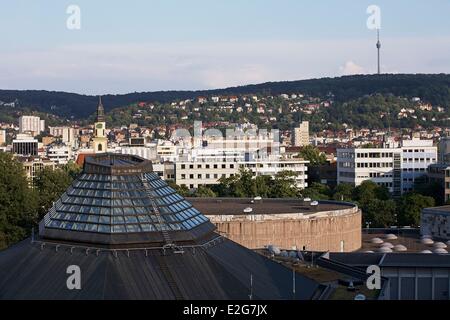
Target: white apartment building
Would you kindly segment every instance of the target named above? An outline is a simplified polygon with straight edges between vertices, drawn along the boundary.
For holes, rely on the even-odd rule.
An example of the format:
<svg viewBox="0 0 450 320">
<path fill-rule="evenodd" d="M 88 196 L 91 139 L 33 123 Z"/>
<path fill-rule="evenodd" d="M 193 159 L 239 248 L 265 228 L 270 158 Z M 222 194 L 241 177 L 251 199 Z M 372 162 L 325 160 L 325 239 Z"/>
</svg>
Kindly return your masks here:
<svg viewBox="0 0 450 320">
<path fill-rule="evenodd" d="M 427 172 L 428 166 L 437 162 L 437 147 L 433 147 L 433 140 L 424 140 L 414 139 L 412 140 L 405 140 L 398 146 L 392 144 L 387 144 L 382 148 L 357 148 L 337 149 L 337 179 L 338 183 L 349 183 L 355 186 L 359 185 L 366 180 L 370 180 L 380 185 L 387 187 L 392 194 L 399 195 L 405 192 L 412 191 L 415 181 L 419 178 L 423 177 Z"/>
<path fill-rule="evenodd" d="M 72 146 L 75 140 L 76 136 L 76 131 L 74 128 L 68 127 L 49 127 L 49 133 L 54 136 L 57 137 L 61 137 L 61 141 L 66 144 Z"/>
<path fill-rule="evenodd" d="M 34 116 L 23 116 L 19 117 L 19 132 L 22 133 L 29 132 L 34 136 L 38 135 L 39 134 L 43 131 L 45 131 L 45 121 L 40 119 L 40 117 Z"/>
<path fill-rule="evenodd" d="M 114 152 L 119 153 L 133 155 L 139 156 L 146 159 L 151 160 L 153 161 L 157 159 L 157 148 L 155 143 L 154 145 L 136 146 L 124 146 L 116 147 Z"/>
<path fill-rule="evenodd" d="M 307 121 L 302 121 L 299 126 L 300 127 L 295 128 L 294 131 L 293 140 L 294 146 L 301 147 L 305 146 L 310 144 L 309 137 L 309 122 Z"/>
<path fill-rule="evenodd" d="M 72 149 L 69 146 L 65 145 L 52 145 L 47 148 L 47 158 L 57 164 L 62 165 L 67 164 L 70 160 L 74 160 L 73 159 Z"/>
<path fill-rule="evenodd" d="M 278 172 L 285 171 L 293 171 L 297 173 L 296 180 L 296 185 L 302 189 L 307 187 L 307 167 L 308 161 L 300 160 L 260 160 L 258 161 L 241 161 L 237 162 L 221 161 L 212 161 L 208 162 L 202 161 L 184 161 L 176 162 L 174 171 L 175 181 L 178 185 L 184 185 L 191 189 L 195 189 L 202 185 L 214 185 L 219 183 L 219 179 L 223 177 L 228 178 L 239 173 L 239 168 L 245 168 L 251 170 L 255 176 L 268 175 L 274 177 Z"/>
</svg>

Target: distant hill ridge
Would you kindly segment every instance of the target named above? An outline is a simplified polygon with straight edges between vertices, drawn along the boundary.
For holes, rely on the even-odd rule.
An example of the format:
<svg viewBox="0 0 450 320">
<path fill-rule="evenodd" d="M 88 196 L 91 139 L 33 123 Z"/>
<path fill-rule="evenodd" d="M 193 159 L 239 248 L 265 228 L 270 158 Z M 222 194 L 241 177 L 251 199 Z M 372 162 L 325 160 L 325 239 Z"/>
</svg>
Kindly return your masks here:
<svg viewBox="0 0 450 320">
<path fill-rule="evenodd" d="M 276 95 L 284 93 L 302 93 L 320 97 L 332 92 L 335 96 L 335 101 L 340 102 L 375 93 L 390 94 L 398 96 L 419 97 L 428 102 L 448 108 L 450 107 L 450 74 L 384 74 L 382 75 L 361 75 L 293 81 L 271 82 L 220 89 L 192 91 L 171 91 L 139 92 L 116 95 L 109 94 L 103 96 L 103 103 L 108 111 L 117 107 L 124 106 L 140 101 L 165 103 L 181 99 L 192 99 L 199 96 L 255 94 Z M 19 99 L 21 106 L 30 107 L 38 111 L 51 113 L 66 117 L 85 118 L 94 113 L 98 98 L 94 96 L 73 93 L 39 90 L 0 90 L 0 101 L 9 102 Z"/>
</svg>

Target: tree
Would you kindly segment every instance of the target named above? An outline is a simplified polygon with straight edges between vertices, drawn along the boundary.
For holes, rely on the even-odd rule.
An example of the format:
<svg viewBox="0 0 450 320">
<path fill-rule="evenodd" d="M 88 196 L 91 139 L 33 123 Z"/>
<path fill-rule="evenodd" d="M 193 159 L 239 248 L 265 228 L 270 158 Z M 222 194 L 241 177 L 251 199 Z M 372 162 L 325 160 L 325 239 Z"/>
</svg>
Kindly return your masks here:
<svg viewBox="0 0 450 320">
<path fill-rule="evenodd" d="M 363 211 L 363 223 L 371 222 L 370 227 L 377 227 L 386 228 L 393 225 L 395 222 L 396 204 L 394 200 L 386 200 L 372 199 L 367 202 Z"/>
<path fill-rule="evenodd" d="M 353 195 L 353 199 L 358 202 L 359 206 L 363 208 L 370 200 L 375 199 L 384 200 L 388 200 L 390 197 L 389 191 L 386 187 L 380 186 L 369 180 L 364 181 L 358 186 L 354 190 Z"/>
<path fill-rule="evenodd" d="M 313 166 L 326 164 L 326 157 L 324 153 L 320 152 L 321 151 L 317 148 L 311 145 L 307 145 L 302 148 L 299 153 L 299 156 L 304 159 L 310 162 L 310 166 L 311 164 Z"/>
<path fill-rule="evenodd" d="M 334 200 L 343 201 L 353 201 L 353 197 L 352 196 L 355 191 L 355 190 L 354 186 L 348 183 L 341 183 L 334 188 L 332 197 Z"/>
<path fill-rule="evenodd" d="M 247 169 L 240 169 L 235 186 L 235 196 L 238 197 L 253 197 L 257 196 L 257 188 L 255 179 L 252 171 Z"/>
<path fill-rule="evenodd" d="M 73 179 L 73 180 L 77 178 L 80 173 L 82 172 L 82 168 L 76 163 L 71 160 L 61 168 Z"/>
<path fill-rule="evenodd" d="M 277 173 L 272 181 L 268 180 L 265 181 L 270 182 L 269 197 L 274 198 L 289 198 L 298 197 L 300 190 L 296 185 L 296 181 L 295 179 L 297 175 L 294 171 L 282 171 Z"/>
<path fill-rule="evenodd" d="M 45 215 L 52 205 L 54 201 L 58 199 L 71 184 L 73 180 L 71 176 L 67 172 L 60 168 L 52 169 L 47 167 L 39 172 L 35 179 L 35 186 L 39 193 L 39 217 L 41 218 Z"/>
<path fill-rule="evenodd" d="M 193 194 L 194 197 L 211 198 L 216 197 L 216 194 L 209 188 L 205 186 L 199 186 L 195 192 Z"/>
<path fill-rule="evenodd" d="M 9 154 L 0 152 L 0 249 L 4 248 L 12 244 L 25 238 L 29 233 L 33 224 L 37 221 L 37 214 L 38 200 L 36 192 L 29 187 L 26 175 L 22 165 Z"/>
<path fill-rule="evenodd" d="M 415 193 L 410 193 L 402 195 L 398 202 L 398 221 L 400 225 L 419 226 L 420 224 L 420 218 L 422 209 L 428 207 L 432 207 L 436 204 L 434 198 L 425 196 Z"/>
<path fill-rule="evenodd" d="M 328 200 L 330 199 L 331 191 L 329 187 L 325 185 L 315 182 L 312 183 L 312 184 L 305 189 L 301 191 L 302 196 L 305 198 L 310 198 L 314 200 Z"/>
<path fill-rule="evenodd" d="M 175 183 L 176 182 L 170 181 L 169 180 L 168 185 L 173 189 L 179 194 L 184 197 L 188 197 L 192 194 L 191 193 L 189 189 L 186 185 L 182 185 L 180 186 Z"/>
<path fill-rule="evenodd" d="M 444 205 L 445 203 L 444 190 L 444 186 L 441 184 L 437 182 L 431 181 L 430 182 L 425 179 L 419 179 L 415 181 L 414 188 L 414 192 L 420 194 L 424 196 L 432 197 L 435 199 L 436 205 Z"/>
</svg>

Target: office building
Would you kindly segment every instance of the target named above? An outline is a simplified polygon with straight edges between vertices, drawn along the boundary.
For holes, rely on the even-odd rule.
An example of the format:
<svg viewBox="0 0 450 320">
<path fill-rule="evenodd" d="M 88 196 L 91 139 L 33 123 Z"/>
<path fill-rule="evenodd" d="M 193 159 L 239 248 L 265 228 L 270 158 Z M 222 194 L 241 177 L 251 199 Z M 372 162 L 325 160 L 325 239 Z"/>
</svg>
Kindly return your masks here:
<svg viewBox="0 0 450 320">
<path fill-rule="evenodd" d="M 437 149 L 433 144 L 432 140 L 424 140 L 414 139 L 412 140 L 404 140 L 399 146 L 389 142 L 381 148 L 355 148 L 337 149 L 337 175 L 338 183 L 349 183 L 355 186 L 360 185 L 363 181 L 370 180 L 382 186 L 386 187 L 395 195 L 399 195 L 413 190 L 415 182 L 419 179 L 424 179 L 428 171 L 429 166 L 437 162 Z"/>
<path fill-rule="evenodd" d="M 38 156 L 38 152 L 39 144 L 38 140 L 28 135 L 24 134 L 18 134 L 16 138 L 17 139 L 14 139 L 12 144 L 13 146 L 13 152 L 15 155 L 24 156 Z"/>
<path fill-rule="evenodd" d="M 175 169 L 175 182 L 179 185 L 184 185 L 191 189 L 195 189 L 201 186 L 209 186 L 219 184 L 219 179 L 224 178 L 228 178 L 237 174 L 241 168 L 252 171 L 254 176 L 260 176 L 264 175 L 274 177 L 278 173 L 284 171 L 292 171 L 296 173 L 296 186 L 302 189 L 307 188 L 307 165 L 309 162 L 301 159 L 293 160 L 276 160 L 242 161 L 225 161 L 221 160 L 213 161 L 178 161 L 174 163 Z"/>
</svg>

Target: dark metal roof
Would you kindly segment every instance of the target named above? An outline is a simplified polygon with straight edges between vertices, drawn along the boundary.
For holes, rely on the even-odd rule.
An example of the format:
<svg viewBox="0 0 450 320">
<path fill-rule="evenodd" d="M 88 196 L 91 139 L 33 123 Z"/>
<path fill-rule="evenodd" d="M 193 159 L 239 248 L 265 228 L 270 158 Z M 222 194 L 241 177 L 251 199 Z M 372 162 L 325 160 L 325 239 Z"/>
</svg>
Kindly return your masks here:
<svg viewBox="0 0 450 320">
<path fill-rule="evenodd" d="M 387 267 L 420 267 L 431 268 L 429 267 L 438 268 L 450 268 L 450 254 L 432 254 L 410 253 L 396 253 L 394 254 L 386 254 L 380 266 Z"/>
<path fill-rule="evenodd" d="M 382 267 L 406 267 L 413 268 L 417 267 L 432 268 L 450 268 L 450 254 L 433 254 L 411 253 L 330 253 L 330 259 L 353 266 L 360 266 L 360 267 L 372 265 L 378 265 Z"/>
<path fill-rule="evenodd" d="M 41 248 L 40 244 L 26 240 L 0 253 L 0 299 L 178 299 L 248 299 L 250 291 L 250 276 L 253 275 L 253 299 L 292 299 L 292 271 L 283 266 L 229 240 L 222 238 L 221 242 L 205 247 L 186 250 L 184 254 L 169 253 L 164 256 L 160 250 L 141 250 L 119 251 L 103 250 L 99 252 L 92 250 L 88 252 L 82 249 L 76 248 L 71 252 L 68 247 L 59 247 L 57 251 L 55 245 L 47 244 Z M 310 299 L 318 286 L 317 282 L 296 273 L 296 299 Z M 66 284 L 69 275 L 65 272 L 69 265 L 78 265 L 81 270 L 81 290 L 68 290 Z"/>
</svg>

